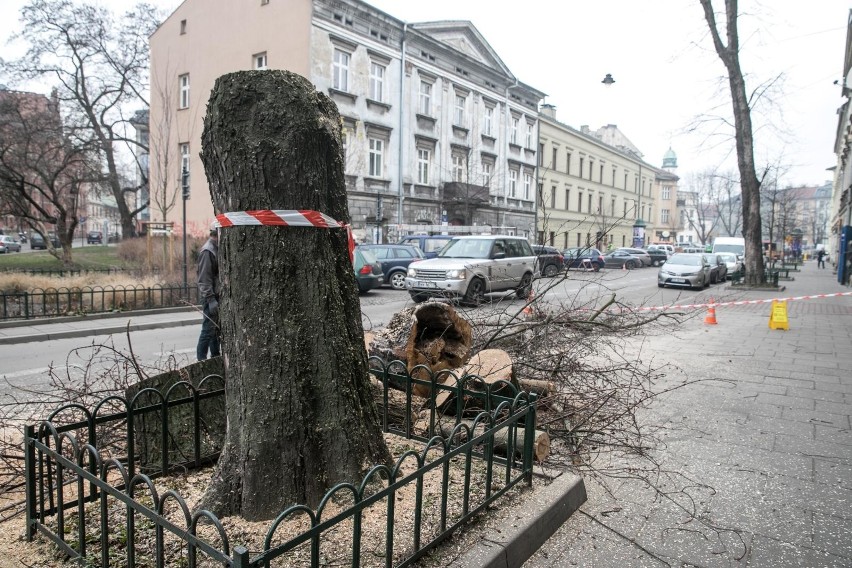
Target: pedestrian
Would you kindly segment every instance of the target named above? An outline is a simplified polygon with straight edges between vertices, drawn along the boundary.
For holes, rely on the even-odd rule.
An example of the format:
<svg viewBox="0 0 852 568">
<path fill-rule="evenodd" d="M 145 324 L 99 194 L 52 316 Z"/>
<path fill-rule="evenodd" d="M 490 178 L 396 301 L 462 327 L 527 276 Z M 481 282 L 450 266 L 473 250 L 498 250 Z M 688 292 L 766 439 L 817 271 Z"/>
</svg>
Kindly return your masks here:
<svg viewBox="0 0 852 568">
<path fill-rule="evenodd" d="M 197 346 L 197 357 L 199 361 L 207 359 L 208 355 L 215 357 L 220 355 L 219 325 L 218 320 L 219 306 L 218 302 L 219 298 L 218 241 L 218 233 L 216 228 L 211 228 L 208 239 L 198 254 L 197 281 L 203 316 L 202 327 Z"/>
<path fill-rule="evenodd" d="M 825 263 L 824 259 L 825 255 L 825 251 L 822 249 L 820 249 L 817 254 L 818 265 L 818 269 L 819 268 L 825 269 Z"/>
</svg>

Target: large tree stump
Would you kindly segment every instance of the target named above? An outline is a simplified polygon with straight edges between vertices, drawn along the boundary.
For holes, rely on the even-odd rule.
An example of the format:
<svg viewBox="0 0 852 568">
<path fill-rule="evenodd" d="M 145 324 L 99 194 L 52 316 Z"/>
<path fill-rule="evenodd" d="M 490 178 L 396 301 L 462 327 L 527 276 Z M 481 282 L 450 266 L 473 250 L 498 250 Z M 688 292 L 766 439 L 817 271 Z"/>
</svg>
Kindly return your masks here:
<svg viewBox="0 0 852 568">
<path fill-rule="evenodd" d="M 359 302 L 344 228 L 237 226 L 220 230 L 219 264 L 222 289 L 220 321 L 223 337 L 223 356 L 228 379 L 226 406 L 228 425 L 224 448 L 212 480 L 200 506 L 221 515 L 238 514 L 249 520 L 269 519 L 294 502 L 315 506 L 328 489 L 338 482 L 359 482 L 366 466 L 390 461 L 370 388 Z M 202 157 L 216 213 L 269 209 L 315 210 L 349 223 L 343 171 L 340 118 L 334 103 L 297 74 L 277 70 L 236 72 L 218 78 L 211 93 L 202 138 Z"/>
</svg>

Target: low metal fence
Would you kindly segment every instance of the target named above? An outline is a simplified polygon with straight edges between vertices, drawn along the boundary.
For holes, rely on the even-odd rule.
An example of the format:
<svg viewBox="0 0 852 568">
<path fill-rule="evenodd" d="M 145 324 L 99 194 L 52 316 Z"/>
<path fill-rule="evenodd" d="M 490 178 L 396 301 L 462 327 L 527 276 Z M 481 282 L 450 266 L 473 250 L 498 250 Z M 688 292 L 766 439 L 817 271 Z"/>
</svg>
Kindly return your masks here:
<svg viewBox="0 0 852 568">
<path fill-rule="evenodd" d="M 186 382 L 175 383 L 166 393 L 144 388 L 130 400 L 116 396 L 105 399 L 91 411 L 75 403 L 63 406 L 38 425 L 28 425 L 25 430 L 26 484 L 26 538 L 31 541 L 39 532 L 70 557 L 88 566 L 168 566 L 167 549 L 192 568 L 202 561 L 237 568 L 266 567 L 308 547 L 304 564 L 321 567 L 326 534 L 333 529 L 348 531 L 346 562 L 355 568 L 362 565 L 361 544 L 365 531 L 361 522 L 367 508 L 379 507 L 385 519 L 380 524 L 385 532 L 382 550 L 370 554 L 385 566 L 409 566 L 428 553 L 460 527 L 519 484 L 531 485 L 536 413 L 536 395 L 517 391 L 506 381 L 490 386 L 476 376 L 455 377 L 441 384 L 448 372 L 433 374 L 423 366 L 411 372 L 424 380 L 413 378 L 398 361 L 389 367 L 371 358 L 371 373 L 383 384 L 383 429 L 423 442 L 422 450 L 407 450 L 392 467 L 375 465 L 358 485 L 342 482 L 329 490 L 315 510 L 299 504 L 286 509 L 269 525 L 261 551 L 250 552 L 244 545 L 234 546 L 221 521 L 207 510 L 191 512 L 185 499 L 174 489 L 159 493 L 153 480 L 179 468 L 196 468 L 217 458 L 218 451 L 206 454 L 201 440 L 201 401 L 225 397 L 220 376 L 206 377 L 197 388 Z M 414 435 L 409 419 L 392 429 L 388 419 L 388 389 L 393 385 L 402 386 L 408 408 L 412 405 L 412 387 L 417 384 L 431 388 L 430 398 L 433 404 L 441 393 L 453 393 L 457 401 L 455 424 L 448 436 L 439 436 L 434 411 L 425 435 Z M 193 440 L 191 454 L 181 461 L 170 461 L 170 451 L 163 451 L 160 462 L 141 467 L 135 449 L 138 419 L 152 413 L 160 423 L 163 449 L 179 437 Z M 405 535 L 406 546 L 396 545 L 394 526 L 397 503 L 403 493 L 414 498 L 412 534 Z M 431 474 L 441 479 L 438 522 L 424 520 L 424 477 Z M 463 480 L 452 485 L 455 492 L 461 486 L 461 503 L 448 504 L 450 464 L 462 461 Z M 280 544 L 272 545 L 283 526 L 299 517 L 306 519 L 309 527 Z M 155 543 L 146 547 L 144 559 L 138 554 L 137 529 L 141 526 L 155 533 Z M 122 433 L 124 444 L 112 444 L 108 453 L 98 446 L 117 430 Z M 472 465 L 476 464 L 480 491 L 472 498 Z M 170 413 L 191 408 L 191 419 L 172 420 Z M 348 498 L 352 505 L 335 512 L 329 503 Z M 495 454 L 495 437 L 506 443 L 504 455 Z M 480 407 L 476 415 L 463 420 L 464 411 L 472 406 Z M 210 539 L 198 535 L 203 525 L 216 536 Z M 170 507 L 182 521 L 169 520 L 164 511 Z M 110 503 L 118 503 L 123 515 L 108 512 Z M 413 462 L 417 469 L 406 475 L 402 467 Z M 369 486 L 377 481 L 383 488 L 370 494 Z M 117 405 L 123 410 L 106 413 L 106 409 Z"/>
<path fill-rule="evenodd" d="M 56 278 L 78 276 L 88 274 L 107 274 L 111 275 L 120 274 L 141 274 L 142 270 L 118 268 L 92 268 L 70 269 L 47 269 L 41 268 L 21 269 L 18 268 L 10 270 L 0 270 L 0 272 L 7 273 L 20 273 L 35 276 L 58 277 Z M 159 269 L 155 267 L 150 270 L 144 271 L 147 273 L 151 272 L 158 273 Z"/>
<path fill-rule="evenodd" d="M 26 292 L 0 292 L 0 320 L 28 319 L 155 308 L 160 307 L 174 307 L 199 304 L 197 286 L 156 286 L 120 286 L 99 286 L 72 288 L 36 288 Z"/>
</svg>

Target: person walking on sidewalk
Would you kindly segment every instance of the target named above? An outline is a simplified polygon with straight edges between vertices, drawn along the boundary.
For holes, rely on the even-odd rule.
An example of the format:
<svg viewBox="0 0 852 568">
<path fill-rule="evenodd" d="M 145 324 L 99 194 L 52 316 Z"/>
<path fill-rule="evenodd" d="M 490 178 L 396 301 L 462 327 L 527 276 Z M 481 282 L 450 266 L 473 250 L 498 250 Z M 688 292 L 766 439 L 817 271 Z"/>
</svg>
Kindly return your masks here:
<svg viewBox="0 0 852 568">
<path fill-rule="evenodd" d="M 199 361 L 207 359 L 209 353 L 212 358 L 220 355 L 220 347 L 218 317 L 219 274 L 218 265 L 218 236 L 217 229 L 212 228 L 208 239 L 199 252 L 197 270 L 197 281 L 199 293 L 199 297 L 203 307 L 203 318 L 201 331 L 197 346 L 197 357 Z"/>
<path fill-rule="evenodd" d="M 824 259 L 825 255 L 825 251 L 822 249 L 820 249 L 817 254 L 818 265 L 818 269 L 819 268 L 825 269 L 825 263 Z"/>
</svg>

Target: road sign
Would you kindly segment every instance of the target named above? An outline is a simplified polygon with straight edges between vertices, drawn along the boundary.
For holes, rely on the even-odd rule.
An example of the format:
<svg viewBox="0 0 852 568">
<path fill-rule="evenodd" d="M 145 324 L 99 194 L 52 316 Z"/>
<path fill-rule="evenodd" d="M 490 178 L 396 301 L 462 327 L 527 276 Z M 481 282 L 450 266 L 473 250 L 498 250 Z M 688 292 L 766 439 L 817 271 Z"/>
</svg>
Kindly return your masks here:
<svg viewBox="0 0 852 568">
<path fill-rule="evenodd" d="M 79 221 L 81 224 L 86 222 L 87 218 L 87 217 L 84 216 L 79 218 Z"/>
</svg>

